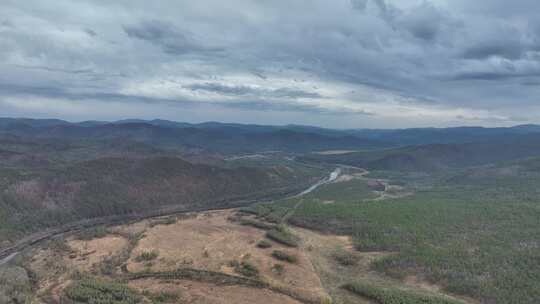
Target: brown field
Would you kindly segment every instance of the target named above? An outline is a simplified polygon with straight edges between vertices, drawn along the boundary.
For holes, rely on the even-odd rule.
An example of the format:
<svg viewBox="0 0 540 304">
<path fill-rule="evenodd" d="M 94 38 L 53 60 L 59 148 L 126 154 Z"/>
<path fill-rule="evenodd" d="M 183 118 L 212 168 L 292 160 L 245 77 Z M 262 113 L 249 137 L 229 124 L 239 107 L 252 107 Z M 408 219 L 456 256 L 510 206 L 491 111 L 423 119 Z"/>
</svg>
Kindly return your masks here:
<svg viewBox="0 0 540 304">
<path fill-rule="evenodd" d="M 84 241 L 71 237 L 64 241 L 66 246 L 35 249 L 28 263 L 28 268 L 36 274 L 38 299 L 46 303 L 59 303 L 66 287 L 76 278 L 75 274 L 82 274 L 129 282 L 129 286 L 140 292 L 149 301 L 153 295 L 164 293 L 178 295 L 178 303 L 210 304 L 233 303 L 296 304 L 301 303 L 320 304 L 331 298 L 333 303 L 371 303 L 349 293 L 340 286 L 357 279 L 415 290 L 423 290 L 430 293 L 440 293 L 439 287 L 427 283 L 419 277 L 409 277 L 403 282 L 390 279 L 371 270 L 372 261 L 393 253 L 383 252 L 358 252 L 354 250 L 350 237 L 323 234 L 301 228 L 292 228 L 293 233 L 301 239 L 298 248 L 289 248 L 271 241 L 271 248 L 258 248 L 257 243 L 265 238 L 265 231 L 251 226 L 245 226 L 234 220 L 237 211 L 226 211 L 206 212 L 180 217 L 176 220 L 161 218 L 142 221 L 137 223 L 109 228 L 110 233 L 104 237 Z M 246 262 L 257 268 L 259 275 L 249 279 L 265 284 L 259 287 L 251 287 L 240 281 L 225 284 L 211 279 L 189 279 L 182 277 L 160 278 L 159 273 L 169 273 L 178 269 L 190 269 L 228 274 L 230 278 L 244 277 L 231 265 L 231 261 Z M 298 262 L 277 261 L 272 255 L 273 250 L 280 250 L 296 257 Z M 345 253 L 356 261 L 354 265 L 341 265 L 336 257 L 337 253 Z M 109 274 L 103 273 L 103 267 L 112 257 L 115 261 Z M 147 271 L 157 273 L 145 278 L 133 278 L 129 276 Z M 147 259 L 139 258 L 143 252 L 154 252 L 158 255 Z M 282 271 L 276 271 L 276 264 L 283 265 Z"/>
<path fill-rule="evenodd" d="M 145 237 L 139 241 L 138 245 L 133 251 L 127 267 L 130 272 L 138 272 L 146 270 L 159 271 L 168 271 L 184 267 L 220 272 L 237 275 L 233 268 L 229 265 L 231 261 L 247 261 L 256 266 L 260 273 L 260 279 L 273 285 L 291 289 L 305 297 L 325 297 L 326 295 L 319 278 L 305 252 L 299 248 L 291 249 L 275 243 L 268 249 L 260 249 L 255 245 L 259 240 L 264 239 L 264 231 L 253 227 L 240 225 L 227 220 L 233 213 L 227 210 L 226 212 L 213 212 L 203 213 L 192 219 L 181 220 L 171 225 L 161 225 L 150 228 L 145 232 Z M 298 257 L 298 263 L 294 264 L 285 263 L 275 260 L 270 253 L 276 248 Z M 159 256 L 154 262 L 137 262 L 137 256 L 144 252 L 149 252 L 158 247 Z M 277 273 L 273 270 L 274 264 L 281 264 L 286 268 L 282 274 Z"/>
</svg>

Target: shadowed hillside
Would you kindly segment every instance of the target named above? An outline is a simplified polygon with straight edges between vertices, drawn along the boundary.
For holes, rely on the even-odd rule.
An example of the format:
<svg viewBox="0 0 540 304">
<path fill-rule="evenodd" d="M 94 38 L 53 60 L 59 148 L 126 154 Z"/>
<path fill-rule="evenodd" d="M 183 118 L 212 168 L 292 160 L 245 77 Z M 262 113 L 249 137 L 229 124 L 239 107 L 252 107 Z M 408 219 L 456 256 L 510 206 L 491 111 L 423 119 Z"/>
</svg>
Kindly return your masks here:
<svg viewBox="0 0 540 304">
<path fill-rule="evenodd" d="M 333 155 L 322 155 L 314 154 L 302 157 L 301 160 L 318 162 L 337 163 L 349 165 L 375 170 L 422 171 L 442 170 L 453 168 L 460 168 L 483 165 L 540 155 L 540 136 L 535 134 L 517 135 L 496 141 L 492 141 L 458 144 L 435 144 L 412 146 L 374 151 L 357 152 Z"/>
<path fill-rule="evenodd" d="M 165 208 L 172 208 L 179 210 L 193 210 L 229 207 L 240 199 L 245 199 L 275 195 L 307 186 L 310 180 L 306 172 L 297 172 L 290 168 L 279 166 L 256 168 L 242 167 L 231 169 L 199 164 L 193 164 L 176 157 L 157 156 L 149 158 L 103 158 L 75 163 L 64 167 L 38 169 L 40 170 L 4 168 L 0 170 L 1 181 L 0 186 L 0 238 L 6 240 L 45 227 L 55 226 L 76 220 L 117 215 L 140 214 Z"/>
</svg>

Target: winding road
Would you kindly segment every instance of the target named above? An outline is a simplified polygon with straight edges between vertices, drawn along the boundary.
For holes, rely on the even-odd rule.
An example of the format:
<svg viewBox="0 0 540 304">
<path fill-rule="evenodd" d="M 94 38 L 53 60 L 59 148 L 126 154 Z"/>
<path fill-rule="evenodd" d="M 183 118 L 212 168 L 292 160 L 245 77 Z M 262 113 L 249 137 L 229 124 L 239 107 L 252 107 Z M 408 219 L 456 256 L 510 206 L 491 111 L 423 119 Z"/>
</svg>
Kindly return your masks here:
<svg viewBox="0 0 540 304">
<path fill-rule="evenodd" d="M 263 198 L 255 200 L 239 200 L 238 202 L 231 204 L 236 206 L 228 208 L 192 210 L 176 210 L 173 208 L 170 210 L 162 210 L 146 216 L 138 216 L 131 218 L 117 218 L 113 217 L 109 218 L 96 219 L 72 224 L 63 228 L 52 229 L 48 231 L 28 236 L 26 239 L 21 241 L 13 247 L 7 248 L 0 250 L 0 267 L 6 264 L 12 260 L 21 252 L 25 249 L 49 239 L 85 229 L 91 228 L 97 226 L 111 224 L 119 224 L 125 222 L 136 220 L 141 220 L 175 214 L 186 213 L 199 212 L 215 210 L 228 210 L 233 209 L 259 201 L 266 200 Z M 282 196 L 281 198 L 302 196 L 312 192 L 322 185 L 329 183 L 337 179 L 341 172 L 341 168 L 337 168 L 327 176 L 296 195 L 290 195 L 290 192 Z"/>
</svg>

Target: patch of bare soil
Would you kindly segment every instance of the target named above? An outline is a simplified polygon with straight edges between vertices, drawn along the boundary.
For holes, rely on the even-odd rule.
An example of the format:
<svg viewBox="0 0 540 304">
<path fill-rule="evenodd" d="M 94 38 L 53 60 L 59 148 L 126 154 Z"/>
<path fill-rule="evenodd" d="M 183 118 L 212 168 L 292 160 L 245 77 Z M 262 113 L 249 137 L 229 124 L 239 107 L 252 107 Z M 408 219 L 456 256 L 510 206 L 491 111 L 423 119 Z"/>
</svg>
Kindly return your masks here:
<svg viewBox="0 0 540 304">
<path fill-rule="evenodd" d="M 92 267 L 101 262 L 107 258 L 117 254 L 124 248 L 127 246 L 128 242 L 125 238 L 117 235 L 109 235 L 104 237 L 87 241 L 71 239 L 67 243 L 72 251 L 69 255 L 65 256 L 66 264 L 74 267 L 80 271 L 90 271 Z"/>
<path fill-rule="evenodd" d="M 147 270 L 156 271 L 169 271 L 184 267 L 219 272 L 234 275 L 238 275 L 230 265 L 231 261 L 248 262 L 258 269 L 260 279 L 282 289 L 289 290 L 302 297 L 319 298 L 326 297 L 326 293 L 306 253 L 301 248 L 288 248 L 276 243 L 272 242 L 272 248 L 262 249 L 256 246 L 257 242 L 265 238 L 265 231 L 249 226 L 245 226 L 229 221 L 232 211 L 204 212 L 196 217 L 179 221 L 175 224 L 167 225 L 160 225 L 147 229 L 145 237 L 140 240 L 129 259 L 127 268 L 129 272 L 139 272 Z M 295 264 L 278 261 L 272 257 L 271 252 L 276 249 L 284 251 L 299 258 Z M 143 253 L 157 251 L 158 257 L 150 261 L 142 261 L 138 259 Z M 277 263 L 283 266 L 283 271 L 275 271 Z"/>
<path fill-rule="evenodd" d="M 370 173 L 369 172 L 369 171 L 359 168 L 349 168 L 345 167 L 347 168 L 343 168 L 344 173 L 343 173 L 333 181 L 333 183 L 346 182 L 356 179 L 367 179 L 365 176 Z"/>
<path fill-rule="evenodd" d="M 179 299 L 178 303 L 203 304 L 227 304 L 231 303 L 240 304 L 251 304 L 255 303 L 274 304 L 297 304 L 302 303 L 287 296 L 265 289 L 261 289 L 238 286 L 217 286 L 212 284 L 182 280 L 172 282 L 168 282 L 151 279 L 131 281 L 129 286 L 142 292 L 144 291 L 156 294 L 165 293 L 178 295 Z"/>
</svg>

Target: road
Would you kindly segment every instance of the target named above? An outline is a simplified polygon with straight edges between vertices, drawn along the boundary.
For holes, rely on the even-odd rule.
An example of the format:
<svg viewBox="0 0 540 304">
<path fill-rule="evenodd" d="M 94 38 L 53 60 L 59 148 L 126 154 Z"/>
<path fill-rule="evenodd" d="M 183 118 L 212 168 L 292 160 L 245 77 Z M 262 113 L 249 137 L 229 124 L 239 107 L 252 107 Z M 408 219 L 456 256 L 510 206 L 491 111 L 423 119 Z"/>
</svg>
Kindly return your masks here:
<svg viewBox="0 0 540 304">
<path fill-rule="evenodd" d="M 1 260 L 0 261 L 0 267 L 5 264 L 12 260 L 14 257 L 18 255 L 18 252 L 15 252 L 13 253 Z"/>
<path fill-rule="evenodd" d="M 109 219 L 106 218 L 91 220 L 81 223 L 74 223 L 68 227 L 53 229 L 46 232 L 28 236 L 26 240 L 20 242 L 14 247 L 0 250 L 0 266 L 6 264 L 19 254 L 23 250 L 43 241 L 56 237 L 81 230 L 101 225 L 114 224 L 123 222 L 164 216 L 173 214 L 211 211 L 211 209 L 191 210 L 177 210 L 173 208 L 169 210 L 165 209 L 145 216 L 140 216 L 132 218 L 118 219 L 113 217 Z M 325 177 L 293 197 L 306 195 L 319 187 L 336 179 L 342 171 L 337 167 L 329 176 Z M 257 201 L 245 201 L 245 200 L 233 207 L 227 208 L 213 209 L 216 210 L 228 210 L 240 207 L 242 204 L 247 205 Z M 288 197 L 292 197 L 290 192 L 285 195 L 282 195 L 281 198 Z M 264 200 L 264 198 L 256 200 L 259 201 Z"/>
</svg>

